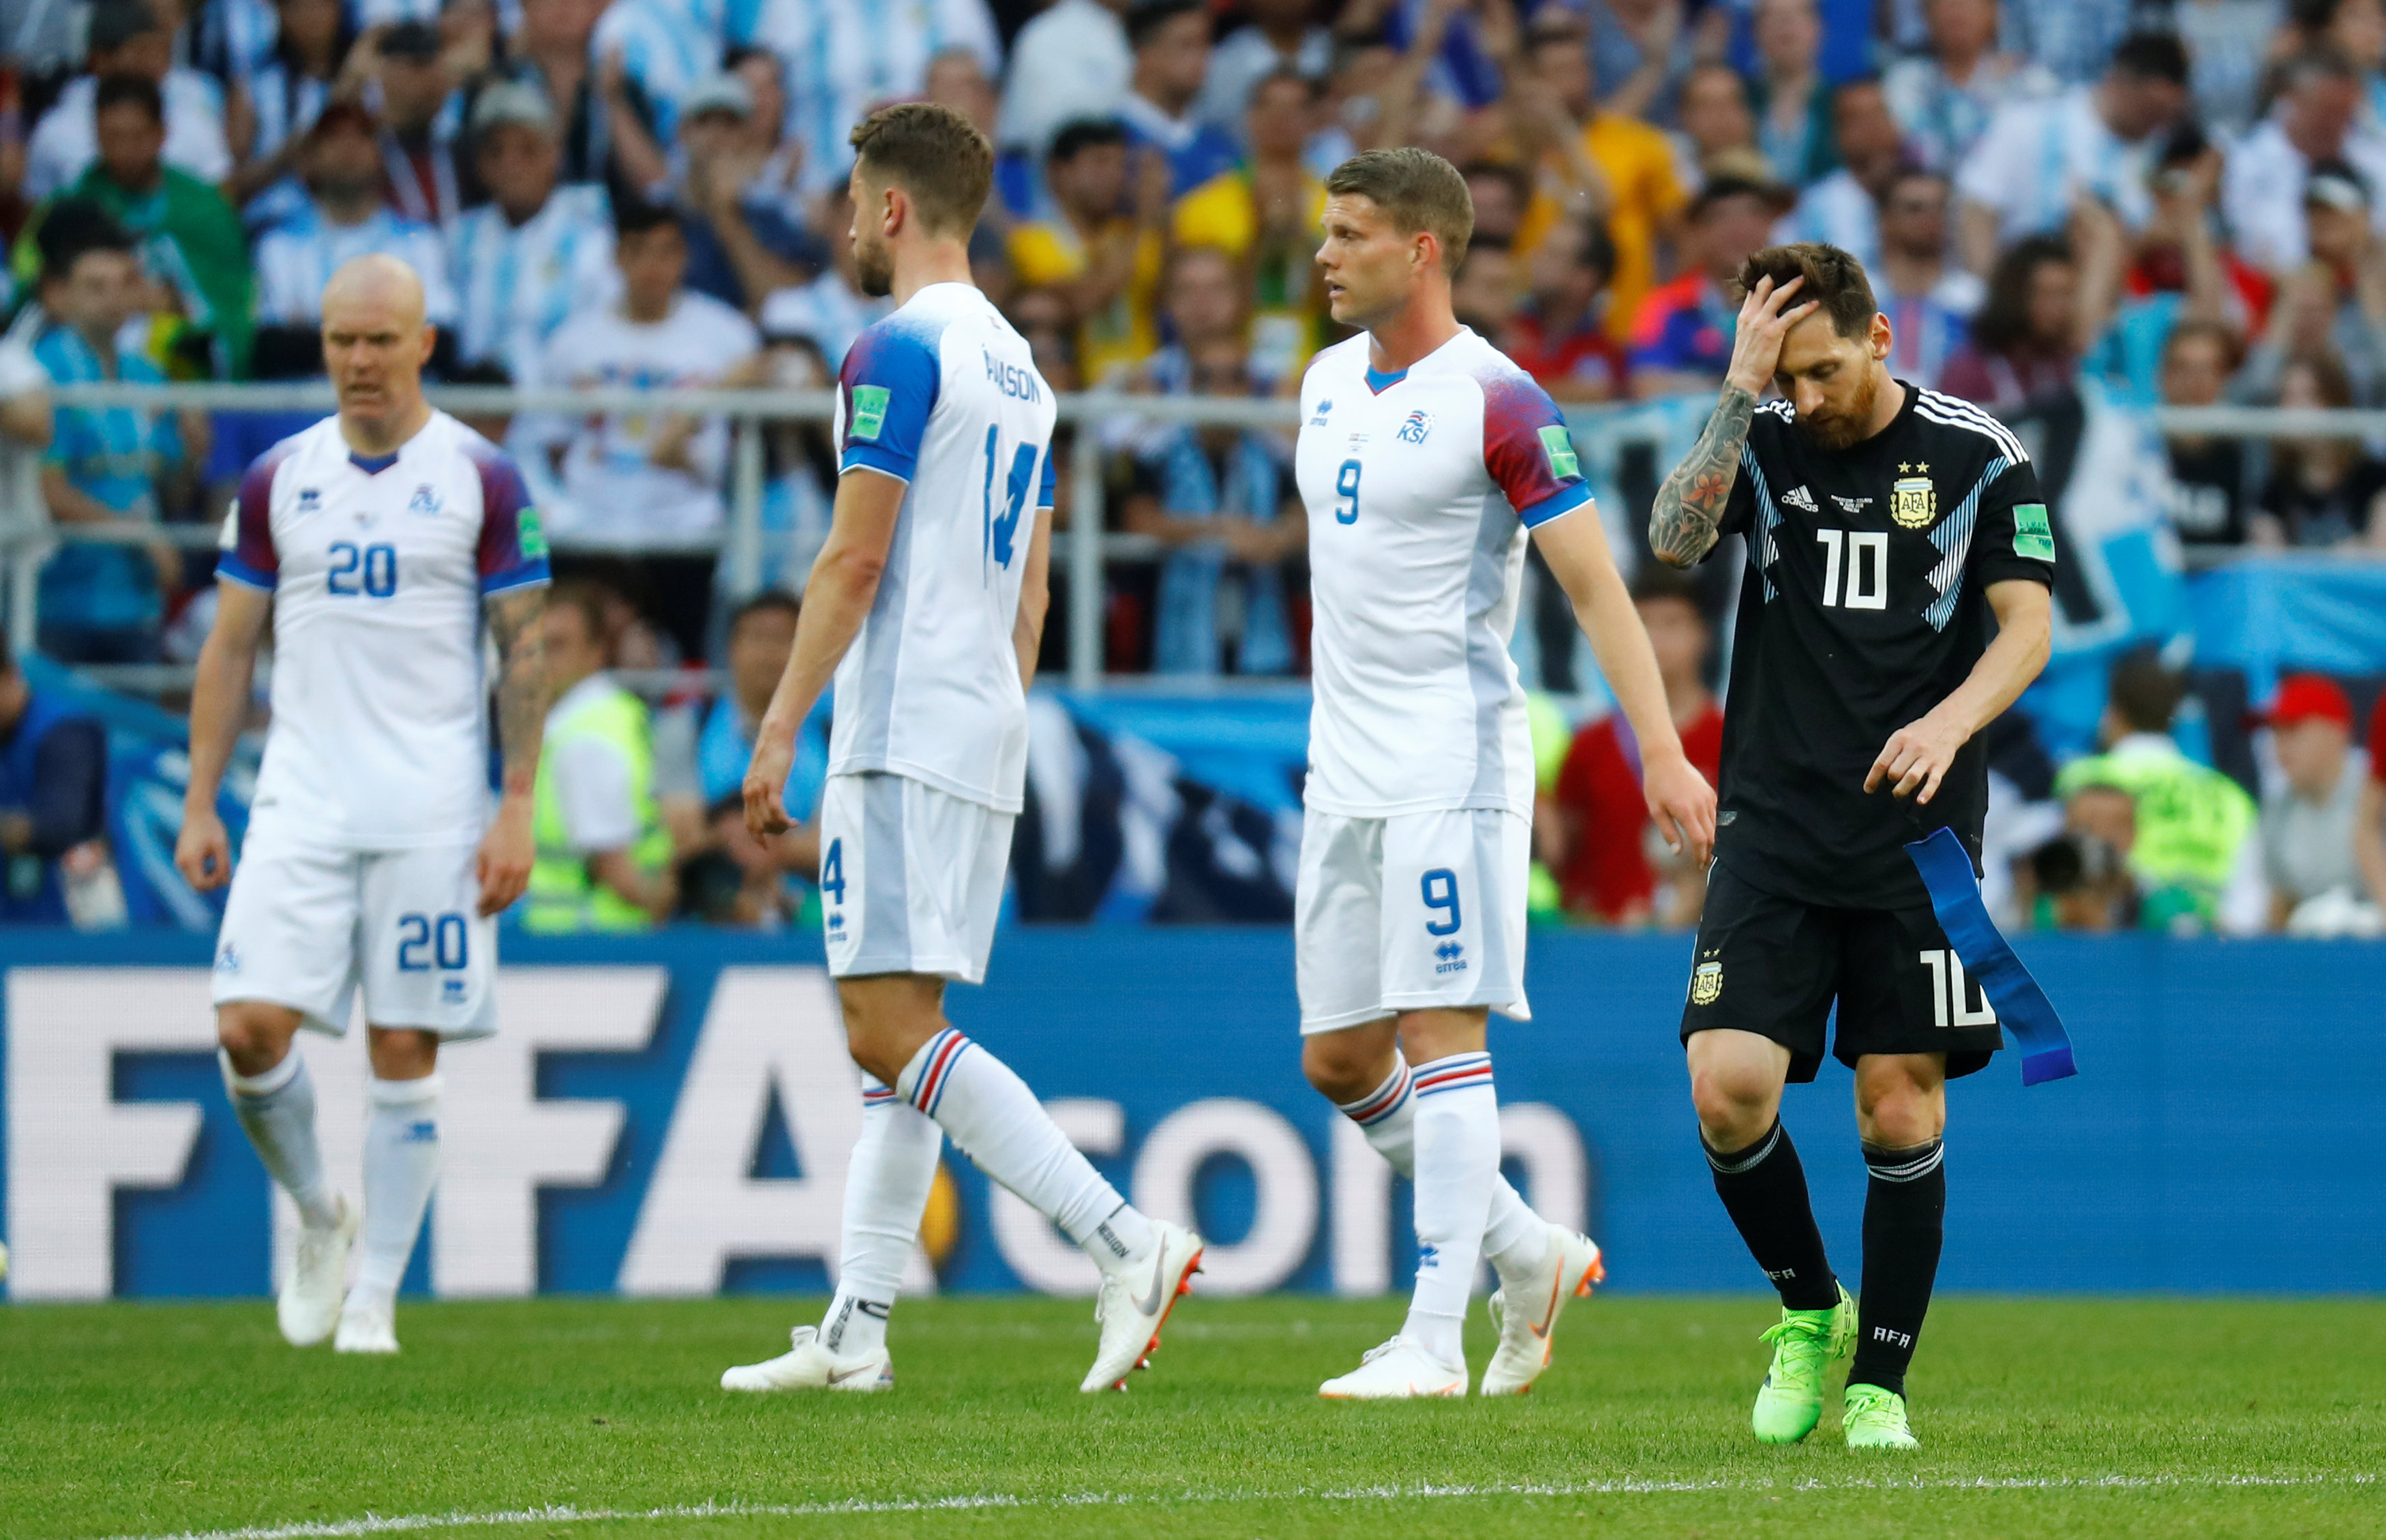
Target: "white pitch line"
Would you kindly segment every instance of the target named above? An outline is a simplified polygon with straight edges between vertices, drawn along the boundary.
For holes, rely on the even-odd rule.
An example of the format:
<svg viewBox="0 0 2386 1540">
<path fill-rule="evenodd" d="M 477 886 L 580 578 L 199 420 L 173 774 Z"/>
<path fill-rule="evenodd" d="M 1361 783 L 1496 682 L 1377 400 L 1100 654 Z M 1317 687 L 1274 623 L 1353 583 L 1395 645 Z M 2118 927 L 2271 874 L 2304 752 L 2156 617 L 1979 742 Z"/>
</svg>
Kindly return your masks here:
<svg viewBox="0 0 2386 1540">
<path fill-rule="evenodd" d="M 358 1537 L 479 1527 L 736 1518 L 906 1514 L 984 1509 L 1300 1501 L 1353 1502 L 1503 1496 L 1567 1496 L 1722 1492 L 1884 1490 L 2006 1491 L 2128 1490 L 2166 1487 L 2269 1488 L 2372 1484 L 2380 1478 L 2374 1473 L 2301 1475 L 2235 1474 L 2073 1477 L 1889 1478 L 1809 1479 L 1783 1483 L 1764 1482 L 1618 1480 L 1562 1484 L 1430 1484 L 1274 1492 L 1187 1492 L 1170 1496 L 1088 1493 L 1045 1496 L 968 1495 L 920 1499 L 862 1500 L 806 1504 L 705 1503 L 640 1509 L 584 1509 L 569 1505 L 477 1512 L 383 1516 L 147 1536 L 116 1536 L 110 1540 L 354 1540 Z"/>
</svg>

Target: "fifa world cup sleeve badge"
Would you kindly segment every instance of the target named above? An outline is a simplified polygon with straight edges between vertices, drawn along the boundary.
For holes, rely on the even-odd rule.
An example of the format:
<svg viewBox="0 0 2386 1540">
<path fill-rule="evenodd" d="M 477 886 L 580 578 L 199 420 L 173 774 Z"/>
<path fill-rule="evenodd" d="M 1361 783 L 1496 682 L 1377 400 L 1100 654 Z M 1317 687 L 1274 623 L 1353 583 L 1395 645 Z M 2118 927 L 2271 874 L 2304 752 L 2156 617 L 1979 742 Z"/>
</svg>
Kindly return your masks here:
<svg viewBox="0 0 2386 1540">
<path fill-rule="evenodd" d="M 848 426 L 848 437 L 875 441 L 883 431 L 891 398 L 891 391 L 885 386 L 863 384 L 854 386 L 851 392 L 852 412 Z"/>
<path fill-rule="evenodd" d="M 550 553 L 537 511 L 534 506 L 525 505 L 519 511 L 517 517 L 518 543 L 522 556 L 527 559 L 546 558 Z"/>
<path fill-rule="evenodd" d="M 2057 558 L 2047 509 L 2042 503 L 2016 505 L 2014 510 L 2015 525 L 2014 550 L 2018 557 L 2050 562 Z"/>
<path fill-rule="evenodd" d="M 1563 425 L 1553 424 L 1539 428 L 1538 434 L 1553 479 L 1562 481 L 1580 475 L 1579 461 L 1567 431 Z"/>
</svg>

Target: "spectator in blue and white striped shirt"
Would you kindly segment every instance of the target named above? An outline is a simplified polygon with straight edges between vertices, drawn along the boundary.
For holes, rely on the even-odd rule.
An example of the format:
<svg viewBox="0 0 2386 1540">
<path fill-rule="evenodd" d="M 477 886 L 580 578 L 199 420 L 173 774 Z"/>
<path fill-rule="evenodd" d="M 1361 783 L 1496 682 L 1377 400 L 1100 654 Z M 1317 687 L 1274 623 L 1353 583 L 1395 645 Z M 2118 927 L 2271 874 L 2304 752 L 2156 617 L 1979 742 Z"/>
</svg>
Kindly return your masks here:
<svg viewBox="0 0 2386 1540">
<path fill-rule="evenodd" d="M 257 319 L 261 324 L 312 324 L 320 319 L 320 295 L 333 270 L 357 257 L 379 253 L 394 257 L 412 267 L 423 287 L 426 319 L 444 329 L 454 324 L 458 309 L 439 232 L 395 214 L 383 201 L 382 159 L 374 119 L 361 106 L 337 100 L 325 107 L 308 134 L 301 161 L 310 198 L 306 209 L 259 241 L 254 259 L 257 280 Z"/>
<path fill-rule="evenodd" d="M 608 196 L 602 187 L 588 182 L 559 186 L 560 132 L 551 106 L 533 85 L 506 81 L 483 90 L 471 119 L 476 171 L 491 200 L 458 219 L 447 236 L 448 265 L 458 288 L 458 357 L 466 365 L 495 361 L 517 384 L 533 384 L 546 340 L 578 309 L 611 302 L 620 289 Z"/>
<path fill-rule="evenodd" d="M 233 62 L 234 78 L 241 82 L 253 113 L 254 129 L 247 153 L 225 189 L 253 230 L 274 224 L 304 208 L 306 194 L 295 172 L 306 134 L 336 88 L 356 37 L 341 0 L 278 0 L 270 7 L 251 0 L 220 7 L 227 19 L 245 15 L 252 5 L 265 9 L 269 41 L 262 59 L 254 63 Z"/>
<path fill-rule="evenodd" d="M 930 61 L 948 47 L 967 47 L 993 78 L 1001 68 L 1000 40 L 986 0 L 913 0 L 897 9 L 879 0 L 766 0 L 751 41 L 769 46 L 786 62 L 790 131 L 805 148 L 803 183 L 807 193 L 816 195 L 845 184 L 853 161 L 848 137 L 854 126 L 878 106 L 921 95 Z"/>
</svg>

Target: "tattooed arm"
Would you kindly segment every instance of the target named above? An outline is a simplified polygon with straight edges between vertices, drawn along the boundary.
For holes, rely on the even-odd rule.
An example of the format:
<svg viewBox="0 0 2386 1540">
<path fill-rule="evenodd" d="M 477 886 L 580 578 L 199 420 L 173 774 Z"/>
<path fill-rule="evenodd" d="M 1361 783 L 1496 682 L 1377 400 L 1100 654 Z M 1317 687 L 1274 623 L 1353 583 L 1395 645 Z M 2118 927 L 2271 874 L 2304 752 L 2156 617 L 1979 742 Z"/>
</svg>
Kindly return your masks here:
<svg viewBox="0 0 2386 1540">
<path fill-rule="evenodd" d="M 1798 277 L 1776 289 L 1768 277 L 1748 294 L 1739 313 L 1731 359 L 1719 402 L 1696 446 L 1666 479 L 1654 500 L 1649 531 L 1651 547 L 1658 558 L 1677 569 L 1694 566 L 1713 549 L 1734 486 L 1758 395 L 1773 378 L 1786 333 L 1817 307 L 1812 302 L 1789 307 L 1785 302 L 1803 282 Z"/>
<path fill-rule="evenodd" d="M 534 793 L 548 697 L 543 635 L 545 588 L 518 586 L 489 596 L 484 608 L 499 660 L 496 709 L 503 768 L 500 803 L 479 851 L 480 911 L 484 915 L 496 915 L 519 898 L 527 886 L 534 857 Z"/>
<path fill-rule="evenodd" d="M 1737 479 L 1742 449 L 1751 427 L 1756 396 L 1739 386 L 1727 384 L 1697 444 L 1663 483 L 1653 502 L 1648 534 L 1654 555 L 1672 567 L 1686 569 L 1699 564 L 1718 541 L 1718 531 Z"/>
</svg>

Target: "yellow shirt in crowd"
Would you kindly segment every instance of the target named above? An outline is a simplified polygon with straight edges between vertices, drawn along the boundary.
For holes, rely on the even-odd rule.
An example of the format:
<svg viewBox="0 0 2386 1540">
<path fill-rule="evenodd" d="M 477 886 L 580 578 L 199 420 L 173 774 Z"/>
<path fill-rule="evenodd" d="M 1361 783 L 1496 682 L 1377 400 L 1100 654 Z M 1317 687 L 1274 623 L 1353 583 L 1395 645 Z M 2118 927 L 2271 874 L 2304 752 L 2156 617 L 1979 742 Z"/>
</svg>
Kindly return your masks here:
<svg viewBox="0 0 2386 1540">
<path fill-rule="evenodd" d="M 1077 344 L 1080 378 L 1089 386 L 1115 378 L 1148 357 L 1157 347 L 1155 305 L 1163 262 L 1163 244 L 1158 231 L 1138 230 L 1134 219 L 1122 217 L 1111 221 L 1097 238 L 1103 242 L 1134 243 L 1133 275 L 1110 304 L 1080 323 Z M 1076 281 L 1087 271 L 1091 262 L 1086 243 L 1067 219 L 1028 221 L 1014 228 L 1009 239 L 1009 255 L 1018 283 L 1027 289 Z"/>
<path fill-rule="evenodd" d="M 1677 180 L 1673 148 L 1662 131 L 1636 119 L 1601 112 L 1582 131 L 1583 149 L 1606 178 L 1611 194 L 1606 225 L 1617 257 L 1605 314 L 1609 332 L 1619 341 L 1626 339 L 1642 298 L 1656 283 L 1656 238 L 1688 202 Z M 1518 253 L 1528 254 L 1561 217 L 1561 206 L 1545 186 L 1537 190 L 1518 231 Z"/>
<path fill-rule="evenodd" d="M 1339 332 L 1328 316 L 1313 260 L 1326 196 L 1323 181 L 1303 172 L 1303 238 L 1287 251 L 1262 253 L 1251 276 L 1254 299 L 1250 328 L 1253 377 L 1267 382 L 1298 376 L 1312 355 Z M 1262 232 L 1251 172 L 1239 169 L 1219 174 L 1186 194 L 1174 207 L 1172 229 L 1174 243 L 1180 247 L 1212 247 L 1241 262 L 1250 257 Z"/>
</svg>

